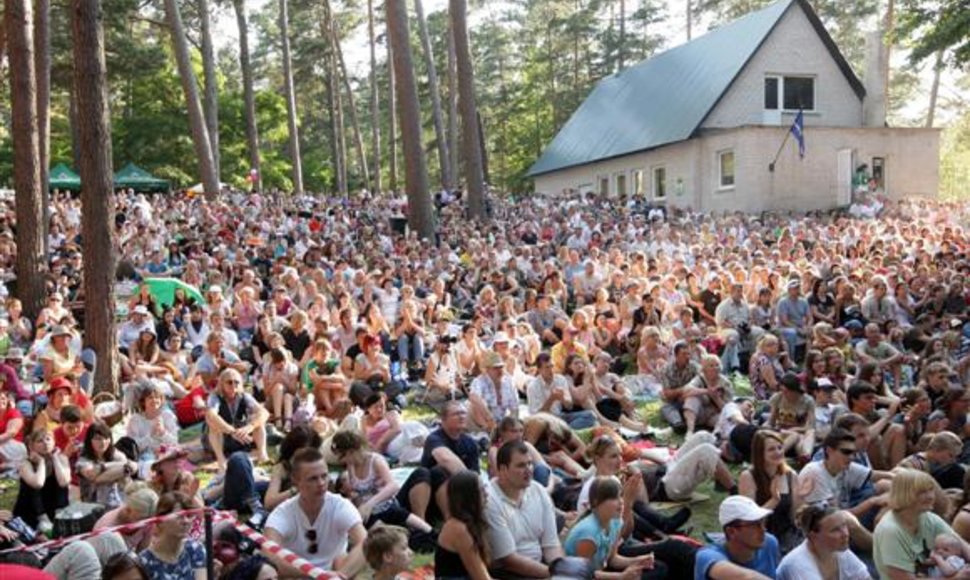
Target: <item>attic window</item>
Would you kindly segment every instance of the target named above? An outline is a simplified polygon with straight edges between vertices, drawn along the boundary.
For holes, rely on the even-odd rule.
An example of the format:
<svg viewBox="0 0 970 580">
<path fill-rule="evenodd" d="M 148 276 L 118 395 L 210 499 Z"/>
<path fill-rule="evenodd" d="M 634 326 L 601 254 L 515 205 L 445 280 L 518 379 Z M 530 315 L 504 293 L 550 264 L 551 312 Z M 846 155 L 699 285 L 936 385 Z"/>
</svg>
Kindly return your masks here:
<svg viewBox="0 0 970 580">
<path fill-rule="evenodd" d="M 816 110 L 814 105 L 815 95 L 814 77 L 794 76 L 766 76 L 764 84 L 764 110 L 778 110 L 780 104 L 785 111 L 796 111 L 800 110 L 811 111 Z"/>
</svg>

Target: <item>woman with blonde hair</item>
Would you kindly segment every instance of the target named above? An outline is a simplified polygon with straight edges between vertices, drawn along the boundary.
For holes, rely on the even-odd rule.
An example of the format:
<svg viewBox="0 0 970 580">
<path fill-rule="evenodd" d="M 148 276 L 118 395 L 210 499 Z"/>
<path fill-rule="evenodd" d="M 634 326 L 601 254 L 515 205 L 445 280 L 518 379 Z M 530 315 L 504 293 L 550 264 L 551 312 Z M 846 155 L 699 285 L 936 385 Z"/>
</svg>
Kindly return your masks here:
<svg viewBox="0 0 970 580">
<path fill-rule="evenodd" d="M 784 374 L 784 368 L 780 360 L 781 346 L 781 341 L 776 335 L 766 334 L 758 343 L 756 352 L 752 357 L 750 363 L 749 378 L 753 389 L 759 399 L 766 399 L 772 394 L 779 391 L 781 378 Z"/>
<path fill-rule="evenodd" d="M 660 329 L 655 326 L 646 326 L 640 333 L 640 346 L 637 352 L 637 364 L 639 374 L 651 377 L 658 383 L 663 368 L 670 358 L 670 351 L 662 342 Z"/>
<path fill-rule="evenodd" d="M 929 565 L 929 547 L 934 545 L 937 536 L 945 534 L 960 538 L 945 521 L 933 512 L 936 495 L 936 484 L 932 476 L 924 472 L 911 469 L 901 469 L 895 473 L 889 495 L 889 510 L 876 526 L 874 534 L 874 559 L 880 577 L 893 580 L 906 580 L 926 575 Z M 960 539 L 964 559 L 970 559 L 970 545 Z"/>
</svg>

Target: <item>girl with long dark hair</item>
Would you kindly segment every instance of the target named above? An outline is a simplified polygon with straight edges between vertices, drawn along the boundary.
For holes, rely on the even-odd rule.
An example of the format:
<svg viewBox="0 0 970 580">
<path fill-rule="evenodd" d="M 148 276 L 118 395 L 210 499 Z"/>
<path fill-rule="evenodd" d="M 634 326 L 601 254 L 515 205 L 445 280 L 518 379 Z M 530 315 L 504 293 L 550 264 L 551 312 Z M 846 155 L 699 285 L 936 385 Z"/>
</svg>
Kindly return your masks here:
<svg viewBox="0 0 970 580">
<path fill-rule="evenodd" d="M 582 557 L 589 560 L 597 578 L 604 579 L 630 580 L 667 577 L 667 567 L 661 562 L 655 561 L 652 553 L 627 558 L 619 554 L 618 549 L 623 540 L 623 532 L 633 528 L 633 516 L 632 503 L 638 492 L 636 480 L 629 480 L 624 484 L 614 477 L 598 477 L 593 480 L 589 490 L 589 507 L 572 528 L 563 544 L 566 555 Z"/>
<path fill-rule="evenodd" d="M 137 462 L 130 460 L 114 446 L 111 429 L 103 422 L 95 422 L 87 429 L 81 453 L 76 466 L 80 479 L 81 497 L 82 501 L 99 503 L 105 505 L 107 509 L 113 509 L 121 505 L 123 498 L 123 490 L 130 478 L 139 471 Z"/>
<path fill-rule="evenodd" d="M 486 533 L 488 526 L 485 516 L 485 498 L 478 473 L 463 470 L 450 477 L 447 484 L 449 515 L 440 531 L 434 562 L 435 576 L 439 579 L 450 579 L 491 580 L 486 564 L 490 560 Z"/>
<path fill-rule="evenodd" d="M 739 480 L 739 493 L 749 497 L 763 507 L 772 510 L 766 521 L 768 531 L 777 537 L 783 553 L 789 551 L 802 539 L 795 524 L 796 503 L 798 496 L 794 492 L 797 486 L 798 474 L 785 462 L 783 437 L 778 433 L 767 430 L 759 430 L 754 436 L 752 446 L 752 466 L 741 474 Z"/>
</svg>

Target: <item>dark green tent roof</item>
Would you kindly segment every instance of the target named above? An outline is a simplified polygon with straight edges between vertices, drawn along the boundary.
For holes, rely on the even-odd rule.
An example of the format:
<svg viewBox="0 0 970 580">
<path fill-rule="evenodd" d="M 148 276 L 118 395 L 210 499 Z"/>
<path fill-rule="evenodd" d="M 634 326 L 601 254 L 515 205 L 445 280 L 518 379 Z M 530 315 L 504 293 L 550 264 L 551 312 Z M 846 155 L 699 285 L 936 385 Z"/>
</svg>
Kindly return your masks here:
<svg viewBox="0 0 970 580">
<path fill-rule="evenodd" d="M 630 154 L 685 140 L 694 134 L 789 8 L 795 6 L 803 10 L 833 58 L 861 100 L 866 91 L 841 54 L 807 0 L 779 0 L 763 9 L 754 12 L 684 44 L 663 52 L 628 69 L 602 79 L 551 142 L 527 174 L 532 177 L 566 168 Z"/>
<path fill-rule="evenodd" d="M 170 187 L 169 181 L 155 177 L 143 169 L 131 163 L 126 166 L 114 174 L 114 183 L 117 188 L 129 188 L 139 191 L 167 191 Z"/>
<path fill-rule="evenodd" d="M 81 181 L 79 175 L 74 172 L 64 164 L 62 163 L 50 169 L 49 174 L 49 189 L 69 190 L 76 191 L 81 189 Z"/>
</svg>

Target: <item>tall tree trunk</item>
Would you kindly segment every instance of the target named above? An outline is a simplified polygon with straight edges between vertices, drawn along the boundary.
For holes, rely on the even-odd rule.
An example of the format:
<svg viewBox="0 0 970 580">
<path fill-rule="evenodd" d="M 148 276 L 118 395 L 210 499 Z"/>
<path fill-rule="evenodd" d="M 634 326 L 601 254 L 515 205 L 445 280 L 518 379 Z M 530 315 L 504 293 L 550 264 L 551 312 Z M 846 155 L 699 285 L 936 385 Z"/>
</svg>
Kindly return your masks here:
<svg viewBox="0 0 970 580">
<path fill-rule="evenodd" d="M 414 0 L 417 22 L 422 43 L 428 77 L 429 86 L 432 102 L 432 114 L 437 146 L 440 170 L 440 183 L 445 190 L 453 187 L 454 179 L 450 171 L 449 151 L 443 121 L 440 93 L 431 42 L 428 32 L 422 0 Z"/>
<path fill-rule="evenodd" d="M 191 58 L 179 7 L 176 0 L 165 0 L 165 6 L 177 64 L 185 97 L 187 112 L 195 150 L 198 159 L 200 176 L 206 196 L 212 199 L 219 193 L 220 185 L 213 158 L 210 140 L 200 100 L 197 81 L 192 65 Z"/>
<path fill-rule="evenodd" d="M 215 58 L 211 29 L 211 18 L 209 0 L 198 0 L 198 8 L 201 26 L 201 51 L 203 68 L 204 90 L 203 109 L 207 127 L 216 175 L 221 179 L 221 159 L 219 147 L 218 92 Z"/>
<path fill-rule="evenodd" d="M 249 155 L 250 169 L 255 171 L 252 187 L 255 191 L 261 191 L 261 161 L 253 82 L 253 76 L 248 43 L 248 28 L 245 4 L 245 0 L 233 0 L 233 5 L 236 17 L 239 36 L 239 54 L 243 85 L 246 132 L 247 146 Z"/>
<path fill-rule="evenodd" d="M 625 4 L 625 0 L 619 0 L 619 33 L 618 56 L 618 70 L 623 71 L 625 67 L 625 45 L 626 41 Z"/>
<path fill-rule="evenodd" d="M 387 36 L 386 40 L 387 48 L 387 55 L 389 86 L 388 104 L 389 108 L 389 127 L 390 187 L 392 191 L 396 193 L 398 188 L 398 162 L 397 139 L 397 127 L 398 123 L 396 77 L 394 62 L 394 49 L 390 37 L 390 25 L 387 23 Z"/>
<path fill-rule="evenodd" d="M 288 0 L 279 0 L 280 10 L 280 29 L 283 57 L 284 81 L 287 104 L 289 137 L 289 149 L 292 167 L 293 193 L 298 195 L 303 193 L 304 189 L 297 117 L 297 108 L 292 70 L 288 25 Z"/>
<path fill-rule="evenodd" d="M 385 0 L 385 7 L 390 43 L 393 47 L 393 65 L 396 75 L 396 86 L 405 161 L 405 175 L 408 204 L 408 222 L 411 229 L 422 239 L 433 240 L 435 232 L 433 209 L 428 184 L 427 170 L 421 135 L 420 109 L 417 86 L 410 44 L 410 34 L 405 0 Z"/>
<path fill-rule="evenodd" d="M 478 118 L 474 90 L 474 79 L 467 27 L 466 0 L 449 0 L 449 10 L 452 23 L 456 54 L 459 90 L 459 106 L 461 111 L 465 185 L 468 193 L 467 199 L 469 216 L 474 219 L 485 219 L 484 181 L 483 164 Z"/>
<path fill-rule="evenodd" d="M 348 181 L 346 135 L 343 105 L 340 87 L 339 71 L 335 53 L 331 46 L 330 57 L 330 75 L 334 97 L 335 128 L 337 151 L 339 162 L 338 193 L 345 197 L 348 192 Z"/>
<path fill-rule="evenodd" d="M 42 216 L 41 224 L 43 231 L 43 239 L 45 254 L 50 251 L 48 234 L 50 215 L 50 195 L 49 180 L 50 158 L 50 107 L 51 73 L 50 14 L 50 0 L 36 0 L 34 31 L 34 55 L 37 92 L 38 136 L 39 165 L 41 174 Z"/>
<path fill-rule="evenodd" d="M 491 183 L 488 153 L 486 142 L 486 137 L 484 125 L 481 113 L 477 111 L 476 113 L 477 117 L 478 135 L 482 162 L 483 182 L 486 186 Z"/>
<path fill-rule="evenodd" d="M 17 295 L 22 302 L 25 316 L 35 320 L 45 302 L 46 291 L 44 278 L 47 268 L 47 260 L 44 251 L 43 231 L 40 224 L 42 208 L 41 173 L 39 163 L 38 140 L 37 91 L 34 65 L 33 22 L 31 0 L 6 0 L 4 14 L 7 33 L 10 69 L 11 118 L 13 146 L 17 257 L 15 270 L 16 274 Z"/>
<path fill-rule="evenodd" d="M 380 194 L 382 190 L 382 167 L 379 92 L 377 80 L 377 70 L 375 24 L 375 18 L 373 4 L 373 0 L 368 0 L 368 27 L 370 58 L 371 108 L 372 153 L 374 157 L 372 170 L 373 178 L 373 194 Z"/>
<path fill-rule="evenodd" d="M 339 73 L 347 99 L 347 104 L 353 132 L 355 148 L 358 157 L 360 174 L 364 184 L 368 184 L 370 180 L 367 159 L 365 152 L 362 134 L 357 114 L 356 102 L 350 82 L 337 30 L 335 17 L 329 0 L 325 0 L 325 5 L 329 18 L 331 45 L 339 66 Z"/>
<path fill-rule="evenodd" d="M 114 324 L 114 279 L 116 251 L 113 223 L 114 205 L 110 118 L 104 49 L 103 16 L 101 0 L 73 0 L 74 84 L 77 101 L 79 128 L 85 154 L 79 167 L 83 188 L 81 192 L 83 251 L 84 263 L 93 266 L 85 269 L 83 280 L 85 303 L 85 343 L 97 353 L 94 382 L 98 392 L 106 391 L 119 394 L 116 334 Z"/>
<path fill-rule="evenodd" d="M 81 164 L 81 151 L 82 151 L 77 108 L 77 101 L 73 87 L 69 91 L 69 123 L 71 134 L 72 160 L 74 168 L 79 168 Z"/>
<path fill-rule="evenodd" d="M 943 64 L 944 50 L 939 50 L 936 54 L 933 76 L 929 100 L 929 105 L 925 125 L 926 128 L 932 128 L 934 124 L 939 90 L 940 81 Z"/>
<path fill-rule="evenodd" d="M 339 92 L 336 88 L 336 80 L 333 71 L 331 51 L 327 50 L 325 57 L 324 67 L 326 72 L 327 95 L 330 125 L 330 139 L 334 186 L 336 192 L 343 192 L 342 178 L 344 174 L 342 167 L 341 150 L 339 140 L 340 131 L 338 109 Z"/>
<path fill-rule="evenodd" d="M 457 60 L 455 52 L 455 46 L 453 30 L 453 24 L 449 18 L 447 26 L 448 74 L 448 139 L 449 161 L 451 165 L 450 171 L 453 178 L 453 187 L 457 188 L 460 180 L 459 151 L 459 130 Z"/>
</svg>

